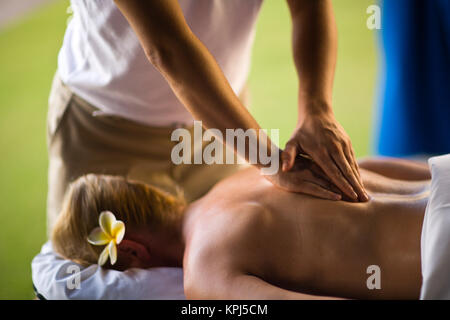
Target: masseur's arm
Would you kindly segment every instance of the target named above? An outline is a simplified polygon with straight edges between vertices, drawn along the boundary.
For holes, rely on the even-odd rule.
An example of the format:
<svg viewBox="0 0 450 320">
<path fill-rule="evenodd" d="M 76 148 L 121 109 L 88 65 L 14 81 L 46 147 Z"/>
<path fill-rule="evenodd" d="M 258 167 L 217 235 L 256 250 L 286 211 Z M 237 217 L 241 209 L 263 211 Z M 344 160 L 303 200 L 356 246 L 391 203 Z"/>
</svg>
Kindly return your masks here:
<svg viewBox="0 0 450 320">
<path fill-rule="evenodd" d="M 332 91 L 336 61 L 337 41 L 337 33 L 331 0 L 287 0 L 291 12 L 293 31 L 293 49 L 294 59 L 299 79 L 298 110 L 298 124 L 282 155 L 283 163 L 283 170 L 290 170 L 294 163 L 296 155 L 300 153 L 308 154 L 322 169 L 337 187 L 348 196 L 354 200 L 367 201 L 368 197 L 364 189 L 350 139 L 342 127 L 335 118 L 332 108 Z"/>
<path fill-rule="evenodd" d="M 236 96 L 216 61 L 208 50 L 193 33 L 187 24 L 177 0 L 114 0 L 135 31 L 148 58 L 165 78 L 178 98 L 197 120 L 201 120 L 206 128 L 215 128 L 220 130 L 225 137 L 225 129 L 240 128 L 244 130 L 253 129 L 259 132 L 260 128 L 258 124 Z M 323 198 L 338 200 L 340 196 L 326 189 L 326 176 L 321 178 L 307 170 L 286 172 L 279 170 L 277 174 L 267 177 L 276 185 L 289 191 L 306 193 Z M 259 141 L 258 148 L 265 147 L 270 153 L 272 146 L 268 138 L 267 141 Z M 240 155 L 248 160 L 248 143 L 245 153 Z M 278 158 L 280 151 L 277 147 L 273 147 Z M 257 168 L 263 167 L 262 163 L 256 163 Z"/>
</svg>

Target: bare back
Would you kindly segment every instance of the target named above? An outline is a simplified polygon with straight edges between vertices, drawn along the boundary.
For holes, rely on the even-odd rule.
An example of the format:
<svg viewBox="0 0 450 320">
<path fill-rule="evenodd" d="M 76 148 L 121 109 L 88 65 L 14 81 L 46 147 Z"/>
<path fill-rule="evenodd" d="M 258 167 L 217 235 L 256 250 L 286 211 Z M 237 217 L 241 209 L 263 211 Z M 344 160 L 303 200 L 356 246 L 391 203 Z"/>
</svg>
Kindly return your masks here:
<svg viewBox="0 0 450 320">
<path fill-rule="evenodd" d="M 191 211 L 193 219 L 189 225 L 185 263 L 186 276 L 194 276 L 195 268 L 190 268 L 192 261 L 204 257 L 208 261 L 214 261 L 210 268 L 218 268 L 217 272 L 250 274 L 278 287 L 293 291 L 313 294 L 361 298 L 381 297 L 388 298 L 414 298 L 418 296 L 421 282 L 420 271 L 420 235 L 423 216 L 427 201 L 427 182 L 410 182 L 389 179 L 374 173 L 362 170 L 363 180 L 372 200 L 366 203 L 356 203 L 323 200 L 304 195 L 291 193 L 277 189 L 253 169 L 247 169 L 219 183 L 204 197 L 192 206 Z M 371 265 L 378 265 L 381 271 L 381 290 L 369 290 L 366 285 L 367 269 Z"/>
</svg>

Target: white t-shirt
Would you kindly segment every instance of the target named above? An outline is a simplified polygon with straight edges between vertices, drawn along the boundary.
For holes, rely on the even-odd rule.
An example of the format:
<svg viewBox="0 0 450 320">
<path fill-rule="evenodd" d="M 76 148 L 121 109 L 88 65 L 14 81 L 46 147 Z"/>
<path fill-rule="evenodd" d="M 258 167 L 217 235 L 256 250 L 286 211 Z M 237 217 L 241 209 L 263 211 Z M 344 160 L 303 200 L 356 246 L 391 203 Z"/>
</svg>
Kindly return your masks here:
<svg viewBox="0 0 450 320">
<path fill-rule="evenodd" d="M 169 126 L 175 124 L 192 124 L 192 116 L 178 100 L 166 81 L 147 59 L 133 30 L 112 0 L 71 0 L 73 16 L 67 28 L 58 59 L 58 68 L 61 79 L 76 94 L 99 109 L 100 113 L 116 115 L 153 126 Z M 255 30 L 255 24 L 262 0 L 179 0 L 187 22 L 194 33 L 206 46 L 218 62 L 234 91 L 238 94 L 244 86 L 247 79 Z"/>
</svg>

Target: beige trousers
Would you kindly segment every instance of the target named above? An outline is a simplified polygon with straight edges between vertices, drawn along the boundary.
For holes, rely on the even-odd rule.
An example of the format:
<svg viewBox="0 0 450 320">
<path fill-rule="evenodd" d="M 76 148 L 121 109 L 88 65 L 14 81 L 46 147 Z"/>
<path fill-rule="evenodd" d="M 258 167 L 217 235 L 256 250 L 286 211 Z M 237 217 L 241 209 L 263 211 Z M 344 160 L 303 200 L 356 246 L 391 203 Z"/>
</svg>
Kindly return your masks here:
<svg viewBox="0 0 450 320">
<path fill-rule="evenodd" d="M 151 127 L 115 116 L 92 115 L 97 109 L 73 93 L 56 75 L 50 92 L 47 130 L 48 151 L 49 157 L 47 211 L 47 230 L 49 234 L 60 211 L 64 195 L 70 182 L 85 174 L 92 173 L 118 175 L 159 186 L 170 192 L 181 188 L 187 201 L 195 200 L 205 194 L 216 182 L 240 169 L 241 165 L 224 165 L 189 164 L 174 165 L 171 160 L 171 151 L 173 146 L 179 142 L 170 141 L 171 134 L 175 127 Z M 193 149 L 192 158 L 196 152 L 201 152 L 205 144 L 197 150 Z"/>
</svg>

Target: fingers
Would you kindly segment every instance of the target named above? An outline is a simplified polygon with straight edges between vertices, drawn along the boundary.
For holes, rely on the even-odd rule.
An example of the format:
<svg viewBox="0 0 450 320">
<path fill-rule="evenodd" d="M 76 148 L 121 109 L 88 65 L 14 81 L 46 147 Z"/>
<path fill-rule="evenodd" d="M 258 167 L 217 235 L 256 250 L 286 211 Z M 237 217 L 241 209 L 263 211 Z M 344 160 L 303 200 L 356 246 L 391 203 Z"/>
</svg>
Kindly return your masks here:
<svg viewBox="0 0 450 320">
<path fill-rule="evenodd" d="M 306 182 L 302 183 L 300 192 L 306 194 L 323 199 L 337 201 L 342 199 L 341 195 L 328 190 L 324 188 L 323 187 L 311 182 Z"/>
<path fill-rule="evenodd" d="M 319 198 L 337 201 L 343 199 L 339 189 L 335 186 L 326 178 L 319 177 L 309 170 L 294 170 L 296 171 L 280 172 L 273 176 L 265 176 L 269 181 L 279 188 L 291 192 L 307 194 Z"/>
<path fill-rule="evenodd" d="M 307 182 L 309 182 L 317 185 L 340 196 L 341 200 L 342 199 L 342 195 L 340 190 L 326 177 L 317 176 L 312 170 L 311 172 L 311 177 L 304 180 Z"/>
<path fill-rule="evenodd" d="M 362 186 L 353 169 L 350 165 L 349 161 L 348 161 L 346 156 L 342 150 L 340 150 L 332 154 L 333 159 L 337 165 L 346 180 L 351 184 L 352 188 L 356 193 L 358 197 L 354 200 L 360 199 L 367 202 L 366 195 Z"/>
<path fill-rule="evenodd" d="M 317 184 L 324 188 L 342 196 L 341 190 L 332 183 L 323 171 L 317 164 L 313 164 L 310 168 L 313 178 L 307 180 L 313 183 Z"/>
<path fill-rule="evenodd" d="M 358 200 L 358 194 L 354 190 L 354 189 L 344 176 L 339 168 L 336 164 L 334 160 L 324 151 L 323 154 L 315 159 L 316 162 L 327 175 L 334 184 L 345 194 L 350 198 L 354 200 Z"/>
<path fill-rule="evenodd" d="M 344 150 L 346 150 L 345 155 L 347 159 L 347 160 L 350 164 L 361 185 L 363 185 L 359 170 L 359 166 L 357 160 L 356 162 L 356 157 L 353 149 L 351 145 Z"/>
<path fill-rule="evenodd" d="M 368 201 L 369 197 L 366 191 L 360 174 L 359 167 L 358 163 L 357 163 L 353 148 L 349 146 L 345 155 L 353 171 L 355 176 L 358 180 L 358 182 L 363 192 L 363 196 L 360 196 L 360 200 L 363 201 Z"/>
<path fill-rule="evenodd" d="M 291 170 L 294 165 L 296 157 L 298 153 L 298 149 L 295 143 L 289 142 L 288 142 L 284 150 L 281 155 L 282 165 L 282 171 L 285 172 Z"/>
</svg>

